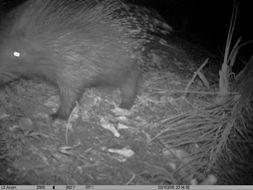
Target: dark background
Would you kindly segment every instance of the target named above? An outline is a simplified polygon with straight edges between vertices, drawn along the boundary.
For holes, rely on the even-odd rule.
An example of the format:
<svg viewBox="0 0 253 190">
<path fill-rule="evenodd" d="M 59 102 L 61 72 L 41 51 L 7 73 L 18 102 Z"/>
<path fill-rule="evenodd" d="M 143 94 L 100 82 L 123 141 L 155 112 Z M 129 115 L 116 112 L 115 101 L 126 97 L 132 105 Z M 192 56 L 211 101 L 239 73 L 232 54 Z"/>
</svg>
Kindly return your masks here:
<svg viewBox="0 0 253 190">
<path fill-rule="evenodd" d="M 142 1 L 137 1 L 147 6 L 149 6 L 157 10 L 168 22 L 176 31 L 180 35 L 184 38 L 193 42 L 201 45 L 210 50 L 219 51 L 224 51 L 225 46 L 231 17 L 234 3 L 234 0 L 152 0 L 144 0 Z M 237 37 L 242 37 L 242 42 L 253 40 L 253 8 L 251 5 L 253 2 L 252 0 L 236 0 L 239 4 L 238 14 L 234 34 L 234 42 L 239 38 Z M 242 55 L 249 57 L 253 52 L 253 44 L 249 44 L 241 49 Z"/>
<path fill-rule="evenodd" d="M 233 8 L 234 0 L 131 0 L 135 3 L 152 8 L 159 12 L 174 29 L 179 36 L 185 39 L 200 45 L 210 50 L 223 54 L 230 22 L 230 20 Z M 239 10 L 235 29 L 234 42 L 241 36 L 242 38 L 242 43 L 253 39 L 253 7 L 251 6 L 252 0 L 238 0 L 235 2 L 239 2 Z M 24 1 L 25 0 L 0 0 L 0 7 L 4 12 Z M 253 48 L 253 44 L 249 44 L 241 49 L 240 56 L 243 56 L 248 59 L 252 53 Z"/>
</svg>

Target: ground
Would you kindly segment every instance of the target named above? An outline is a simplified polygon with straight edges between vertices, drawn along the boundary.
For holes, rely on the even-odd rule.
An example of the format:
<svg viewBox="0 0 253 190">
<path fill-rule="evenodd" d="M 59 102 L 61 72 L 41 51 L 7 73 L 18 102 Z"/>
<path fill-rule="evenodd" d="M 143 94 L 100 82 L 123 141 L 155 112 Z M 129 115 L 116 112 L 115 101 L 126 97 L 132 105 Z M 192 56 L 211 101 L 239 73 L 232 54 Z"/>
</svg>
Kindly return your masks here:
<svg viewBox="0 0 253 190">
<path fill-rule="evenodd" d="M 161 130 L 161 122 L 175 115 L 190 111 L 196 107 L 204 106 L 212 99 L 212 95 L 193 93 L 186 97 L 184 93 L 187 85 L 193 75 L 192 71 L 187 70 L 181 73 L 166 71 L 146 72 L 140 84 L 139 92 L 134 106 L 130 111 L 122 110 L 117 107 L 120 101 L 120 95 L 118 89 L 89 89 L 85 92 L 81 101 L 76 106 L 71 115 L 69 121 L 52 121 L 49 115 L 57 110 L 59 99 L 57 89 L 41 81 L 29 81 L 23 80 L 15 82 L 1 89 L 0 98 L 1 103 L 0 112 L 0 160 L 1 164 L 0 183 L 5 184 L 90 184 L 105 184 L 109 185 L 116 184 L 120 185 L 127 184 L 137 185 L 156 184 L 189 184 L 199 179 L 183 170 L 176 170 L 181 166 L 184 155 L 188 154 L 185 148 L 170 150 L 158 139 L 154 138 Z M 201 80 L 197 79 L 191 85 L 191 90 L 196 92 L 201 91 L 215 92 L 216 85 L 205 86 Z"/>
</svg>

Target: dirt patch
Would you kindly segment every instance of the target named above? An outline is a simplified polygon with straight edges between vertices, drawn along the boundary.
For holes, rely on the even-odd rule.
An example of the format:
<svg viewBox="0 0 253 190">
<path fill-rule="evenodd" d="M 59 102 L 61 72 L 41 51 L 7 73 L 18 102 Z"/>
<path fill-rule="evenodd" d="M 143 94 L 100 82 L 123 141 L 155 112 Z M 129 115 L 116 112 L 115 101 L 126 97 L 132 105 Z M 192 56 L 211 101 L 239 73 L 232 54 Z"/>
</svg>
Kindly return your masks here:
<svg viewBox="0 0 253 190">
<path fill-rule="evenodd" d="M 178 167 L 179 161 L 171 158 L 159 141 L 151 141 L 152 137 L 159 132 L 159 123 L 170 116 L 184 112 L 193 108 L 194 104 L 180 96 L 186 85 L 186 81 L 182 81 L 174 74 L 167 72 L 145 73 L 135 106 L 129 111 L 121 110 L 116 106 L 120 101 L 119 90 L 95 89 L 88 90 L 84 93 L 81 103 L 77 105 L 71 116 L 70 122 L 58 121 L 53 122 L 48 115 L 57 109 L 59 98 L 56 90 L 41 82 L 27 81 L 21 81 L 3 89 L 1 95 L 2 108 L 1 113 L 1 167 L 3 167 L 0 178 L 1 184 L 122 184 L 174 184 L 179 182 L 173 171 Z"/>
</svg>

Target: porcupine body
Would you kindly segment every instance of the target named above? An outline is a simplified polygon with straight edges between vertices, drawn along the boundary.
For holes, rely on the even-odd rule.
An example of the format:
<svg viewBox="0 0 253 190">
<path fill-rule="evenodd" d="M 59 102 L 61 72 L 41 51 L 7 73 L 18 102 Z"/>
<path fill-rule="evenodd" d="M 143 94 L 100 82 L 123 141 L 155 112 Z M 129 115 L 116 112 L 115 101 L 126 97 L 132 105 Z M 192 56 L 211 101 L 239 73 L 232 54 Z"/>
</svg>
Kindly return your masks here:
<svg viewBox="0 0 253 190">
<path fill-rule="evenodd" d="M 161 42 L 162 38 L 155 33 L 165 34 L 170 32 L 171 28 L 164 22 L 159 22 L 160 17 L 150 16 L 146 9 L 140 9 L 135 6 L 126 4 L 118 0 L 28 0 L 8 15 L 1 27 L 0 54 L 0 84 L 5 84 L 11 81 L 22 77 L 29 78 L 37 77 L 45 80 L 53 84 L 58 87 L 60 95 L 60 106 L 54 117 L 65 119 L 68 118 L 75 104 L 80 98 L 86 88 L 101 86 L 108 86 L 119 88 L 121 92 L 121 102 L 120 107 L 128 109 L 133 105 L 137 91 L 137 85 L 141 69 L 145 63 L 142 62 L 142 57 L 147 57 L 148 53 L 155 43 L 158 43 L 159 47 L 167 46 Z"/>
</svg>

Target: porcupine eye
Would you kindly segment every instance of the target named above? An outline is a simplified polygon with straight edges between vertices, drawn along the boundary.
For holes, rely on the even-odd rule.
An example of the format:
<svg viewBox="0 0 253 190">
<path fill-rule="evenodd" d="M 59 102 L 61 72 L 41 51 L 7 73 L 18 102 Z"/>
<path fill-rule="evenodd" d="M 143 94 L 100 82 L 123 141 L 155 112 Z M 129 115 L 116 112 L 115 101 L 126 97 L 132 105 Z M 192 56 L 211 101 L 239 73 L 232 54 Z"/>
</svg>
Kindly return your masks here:
<svg viewBox="0 0 253 190">
<path fill-rule="evenodd" d="M 8 55 L 9 59 L 13 64 L 18 65 L 22 65 L 23 63 L 24 56 L 23 52 L 19 51 L 17 48 L 11 48 L 10 50 L 9 48 Z"/>
<path fill-rule="evenodd" d="M 12 49 L 10 53 L 9 51 L 9 55 L 10 55 L 12 60 L 16 62 L 17 60 L 19 64 L 21 60 L 24 56 L 23 52 L 20 51 L 16 49 Z"/>
<path fill-rule="evenodd" d="M 13 51 L 13 56 L 19 58 L 17 57 L 21 57 L 21 53 L 18 51 Z"/>
</svg>

